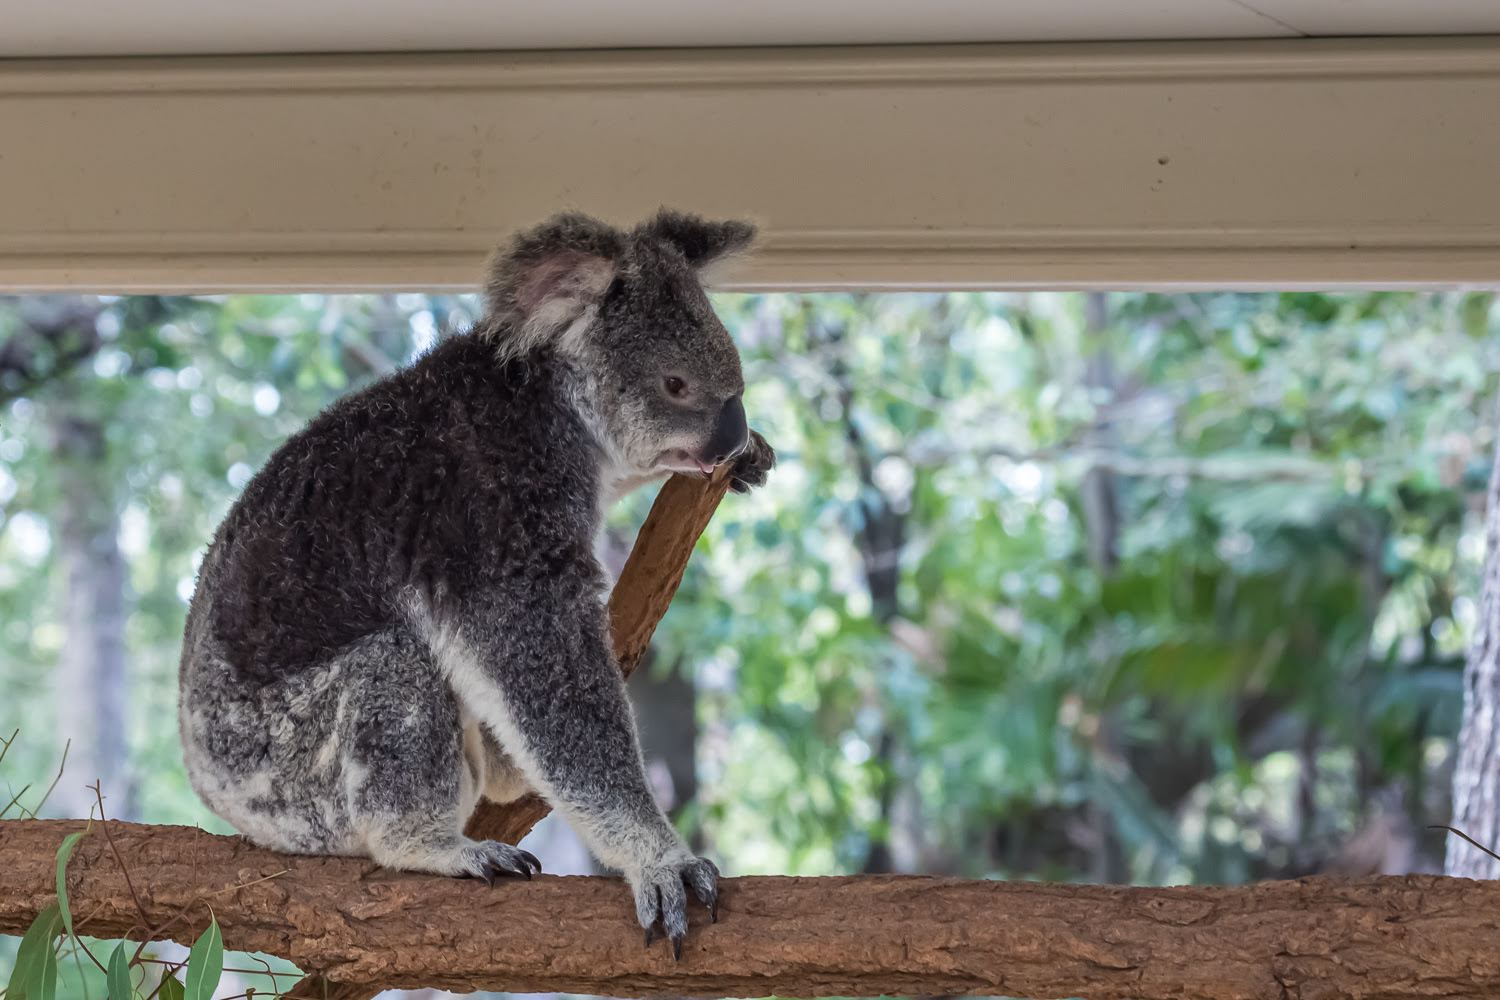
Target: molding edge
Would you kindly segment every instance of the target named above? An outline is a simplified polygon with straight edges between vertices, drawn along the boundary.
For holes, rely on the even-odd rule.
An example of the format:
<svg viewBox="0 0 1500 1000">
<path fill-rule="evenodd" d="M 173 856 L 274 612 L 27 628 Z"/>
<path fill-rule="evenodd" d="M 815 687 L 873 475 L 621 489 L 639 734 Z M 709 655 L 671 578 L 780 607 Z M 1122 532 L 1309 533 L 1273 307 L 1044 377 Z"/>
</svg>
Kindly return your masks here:
<svg viewBox="0 0 1500 1000">
<path fill-rule="evenodd" d="M 14 138 L 0 153 L 0 191 L 22 192 L 0 217 L 0 288 L 191 291 L 473 287 L 486 249 L 507 231 L 567 206 L 626 222 L 665 202 L 711 214 L 748 215 L 766 224 L 766 244 L 733 288 L 1201 287 L 1500 284 L 1500 130 L 1486 128 L 1500 102 L 1500 37 L 1120 44 L 0 61 L 0 133 Z"/>
</svg>

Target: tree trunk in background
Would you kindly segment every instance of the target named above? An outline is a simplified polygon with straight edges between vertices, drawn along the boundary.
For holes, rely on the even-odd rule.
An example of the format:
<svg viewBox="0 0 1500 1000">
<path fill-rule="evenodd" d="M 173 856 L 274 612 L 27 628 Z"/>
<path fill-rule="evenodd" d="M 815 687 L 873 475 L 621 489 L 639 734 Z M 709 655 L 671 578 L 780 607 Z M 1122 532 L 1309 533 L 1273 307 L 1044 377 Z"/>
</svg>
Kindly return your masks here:
<svg viewBox="0 0 1500 1000">
<path fill-rule="evenodd" d="M 79 414 L 64 399 L 52 425 L 60 489 L 59 505 L 56 515 L 58 564 L 64 577 L 65 633 L 55 691 L 60 739 L 72 740 L 65 772 L 50 803 L 56 812 L 87 817 L 95 797 L 85 786 L 100 780 L 110 817 L 131 819 L 135 814 L 135 791 L 127 767 L 127 660 L 125 644 L 127 569 L 118 543 L 119 519 L 107 473 L 104 430 L 98 421 Z"/>
<path fill-rule="evenodd" d="M 119 819 L 135 816 L 134 789 L 127 771 L 127 703 L 125 634 L 127 571 L 118 543 L 119 521 L 113 485 L 107 471 L 104 423 L 85 406 L 72 371 L 84 365 L 103 346 L 98 321 L 104 306 L 96 296 L 29 296 L 19 301 L 20 327 L 0 347 L 0 370 L 10 375 L 19 393 L 48 386 L 56 391 L 48 404 L 59 494 L 54 516 L 56 555 L 62 578 L 64 636 L 55 688 L 57 729 L 53 737 L 59 745 L 71 739 L 65 771 L 48 804 L 49 811 L 85 817 L 95 802 L 86 785 L 101 781 L 109 814 Z"/>
<path fill-rule="evenodd" d="M 685 675 L 681 663 L 673 664 L 670 670 L 659 676 L 654 651 L 650 651 L 630 682 L 629 687 L 648 773 L 660 804 L 674 818 L 695 800 L 698 790 L 697 765 L 698 728 L 696 712 L 697 692 L 693 681 Z M 695 826 L 688 839 L 695 852 L 704 848 L 701 830 Z"/>
<path fill-rule="evenodd" d="M 860 518 L 854 538 L 860 556 L 873 619 L 888 635 L 901 610 L 899 591 L 902 552 L 907 538 L 907 516 L 893 504 L 876 480 L 874 450 L 866 440 L 855 416 L 855 389 L 843 354 L 833 353 L 829 373 L 837 388 L 836 401 L 849 453 L 860 487 L 858 502 Z M 879 765 L 883 774 L 877 793 L 879 822 L 859 871 L 866 874 L 894 873 L 899 867 L 891 849 L 900 760 L 906 756 L 892 728 L 897 724 L 885 716 L 871 746 L 873 760 Z M 820 327 L 822 344 L 843 347 L 850 332 L 842 325 Z"/>
<path fill-rule="evenodd" d="M 1086 471 L 1080 484 L 1080 502 L 1090 563 L 1102 581 L 1109 578 L 1117 570 L 1121 520 L 1117 474 L 1111 469 L 1097 464 Z M 1084 305 L 1089 354 L 1083 382 L 1093 393 L 1106 394 L 1112 402 L 1120 384 L 1108 337 L 1111 323 L 1110 308 L 1106 293 L 1096 292 L 1086 294 Z M 1087 806 L 1088 821 L 1094 835 L 1092 880 L 1105 883 L 1129 882 L 1128 864 L 1113 818 L 1097 800 Z M 1096 758 L 1122 762 L 1113 711 L 1101 714 L 1094 750 Z M 1088 446 L 1108 451 L 1117 441 L 1107 415 L 1096 421 L 1087 438 Z M 1114 658 L 1114 650 L 1103 650 L 1103 656 Z"/>
<path fill-rule="evenodd" d="M 1453 826 L 1480 842 L 1495 849 L 1500 841 L 1500 634 L 1500 515 L 1500 451 L 1489 484 L 1486 521 L 1486 552 L 1477 629 L 1466 667 L 1464 708 L 1453 787 Z M 1448 838 L 1446 869 L 1449 874 L 1477 878 L 1500 879 L 1500 863 L 1457 836 Z"/>
<path fill-rule="evenodd" d="M 1111 575 L 1117 566 L 1120 522 L 1116 475 L 1112 469 L 1095 464 L 1087 470 L 1080 486 L 1080 495 L 1091 565 L 1102 578 Z M 1104 293 L 1088 293 L 1085 299 L 1085 323 L 1091 343 L 1084 379 L 1085 385 L 1092 391 L 1107 393 L 1112 398 L 1118 386 L 1116 367 L 1107 339 L 1110 322 L 1108 299 Z M 1087 445 L 1102 450 L 1109 450 L 1116 437 L 1107 419 L 1096 423 L 1087 437 Z"/>
</svg>

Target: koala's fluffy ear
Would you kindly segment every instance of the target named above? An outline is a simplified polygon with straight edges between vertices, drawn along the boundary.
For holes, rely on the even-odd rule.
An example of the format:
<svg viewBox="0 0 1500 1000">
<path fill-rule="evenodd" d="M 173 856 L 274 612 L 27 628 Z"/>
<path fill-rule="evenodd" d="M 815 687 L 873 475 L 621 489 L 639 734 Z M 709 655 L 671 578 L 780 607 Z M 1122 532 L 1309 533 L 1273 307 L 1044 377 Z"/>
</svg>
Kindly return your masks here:
<svg viewBox="0 0 1500 1000">
<path fill-rule="evenodd" d="M 756 227 L 749 222 L 739 221 L 712 222 L 695 215 L 662 208 L 656 216 L 637 227 L 635 235 L 662 240 L 676 248 L 691 266 L 702 275 L 704 271 L 750 249 L 756 235 Z"/>
<path fill-rule="evenodd" d="M 510 245 L 501 249 L 491 260 L 486 287 L 487 327 L 506 355 L 521 355 L 556 337 L 597 305 L 614 279 L 625 242 L 624 235 L 607 224 L 578 213 L 564 213 L 516 236 Z"/>
</svg>

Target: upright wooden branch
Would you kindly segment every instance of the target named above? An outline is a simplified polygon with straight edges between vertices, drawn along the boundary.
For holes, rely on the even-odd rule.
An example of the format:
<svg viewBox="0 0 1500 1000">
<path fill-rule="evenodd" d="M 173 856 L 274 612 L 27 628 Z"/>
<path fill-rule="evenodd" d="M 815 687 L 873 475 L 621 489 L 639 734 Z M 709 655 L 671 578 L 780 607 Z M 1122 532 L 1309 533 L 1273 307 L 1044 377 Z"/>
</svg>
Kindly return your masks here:
<svg viewBox="0 0 1500 1000">
<path fill-rule="evenodd" d="M 730 486 L 730 466 L 725 464 L 706 480 L 673 475 L 662 487 L 646 519 L 610 597 L 609 610 L 614 651 L 622 671 L 627 678 L 641 660 L 684 575 L 692 550 Z M 552 808 L 537 795 L 529 795 L 505 805 L 482 802 L 464 831 L 473 838 L 518 843 Z"/>
<path fill-rule="evenodd" d="M 1280 882 L 1243 887 L 1141 888 L 971 881 L 906 876 L 726 879 L 717 924 L 695 919 L 680 962 L 664 948 L 643 948 L 628 889 L 616 878 L 548 877 L 497 884 L 388 872 L 362 859 L 291 857 L 189 828 L 109 824 L 141 899 L 144 918 L 99 830 L 80 842 L 67 873 L 71 903 L 81 934 L 141 937 L 143 927 L 162 927 L 158 936 L 189 942 L 215 913 L 228 948 L 274 953 L 326 978 L 333 996 L 356 996 L 395 987 L 579 992 L 620 996 L 792 996 L 971 993 L 1040 998 L 1067 996 L 1104 1000 L 1393 1000 L 1500 996 L 1500 883 L 1422 876 Z M 0 933 L 19 934 L 54 897 L 54 856 L 65 834 L 83 827 L 80 821 L 0 821 Z"/>
</svg>

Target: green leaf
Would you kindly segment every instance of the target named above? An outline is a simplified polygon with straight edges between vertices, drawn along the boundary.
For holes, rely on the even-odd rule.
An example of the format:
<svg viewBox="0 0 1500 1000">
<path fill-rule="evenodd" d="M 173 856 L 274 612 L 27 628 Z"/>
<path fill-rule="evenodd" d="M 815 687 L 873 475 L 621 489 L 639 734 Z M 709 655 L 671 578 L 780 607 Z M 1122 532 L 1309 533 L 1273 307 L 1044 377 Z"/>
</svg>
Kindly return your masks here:
<svg viewBox="0 0 1500 1000">
<path fill-rule="evenodd" d="M 108 1000 L 132 1000 L 134 993 L 129 965 L 128 942 L 120 941 L 114 950 L 107 964 L 107 992 Z"/>
<path fill-rule="evenodd" d="M 14 968 L 6 990 L 6 1000 L 54 1000 L 57 980 L 57 960 L 53 942 L 63 927 L 58 905 L 54 903 L 42 910 L 23 936 L 18 949 Z"/>
<path fill-rule="evenodd" d="M 190 950 L 187 968 L 185 988 L 185 1000 L 212 1000 L 223 971 L 223 944 L 221 932 L 216 920 L 211 918 L 211 924 L 199 937 Z"/>
<path fill-rule="evenodd" d="M 33 970 L 32 981 L 26 988 L 26 995 L 33 1000 L 55 1000 L 58 972 L 57 952 L 53 944 L 53 939 L 49 937 L 44 943 L 37 967 Z"/>
<path fill-rule="evenodd" d="M 66 836 L 56 854 L 56 882 L 57 902 L 63 924 L 69 936 L 74 936 L 73 924 L 70 909 L 65 876 L 67 864 L 78 842 L 88 833 L 86 829 Z"/>
<path fill-rule="evenodd" d="M 185 1000 L 185 991 L 182 982 L 169 970 L 164 970 L 157 996 L 161 1000 Z"/>
</svg>

